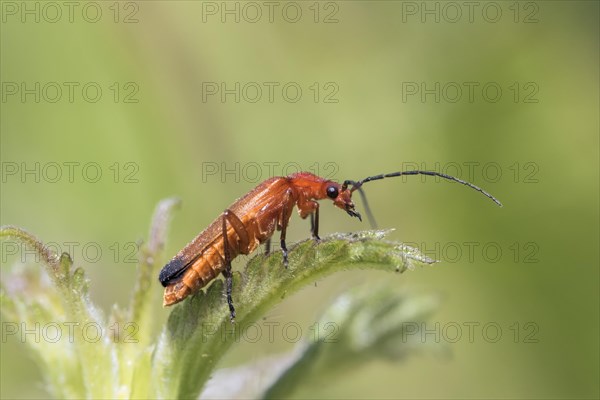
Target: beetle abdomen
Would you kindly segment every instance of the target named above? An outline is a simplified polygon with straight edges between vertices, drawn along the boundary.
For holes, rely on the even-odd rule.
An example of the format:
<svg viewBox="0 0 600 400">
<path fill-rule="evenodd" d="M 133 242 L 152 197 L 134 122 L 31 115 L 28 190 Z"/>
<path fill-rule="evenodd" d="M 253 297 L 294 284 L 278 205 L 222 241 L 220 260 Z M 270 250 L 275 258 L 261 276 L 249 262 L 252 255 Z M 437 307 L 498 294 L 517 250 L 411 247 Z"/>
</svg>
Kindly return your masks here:
<svg viewBox="0 0 600 400">
<path fill-rule="evenodd" d="M 180 276 L 177 280 L 169 284 L 165 289 L 163 303 L 164 307 L 180 302 L 188 296 L 198 291 L 222 272 L 225 266 L 223 247 L 223 243 L 221 240 L 217 246 L 208 247 Z M 237 255 L 237 250 L 230 248 L 230 254 L 233 259 Z"/>
</svg>

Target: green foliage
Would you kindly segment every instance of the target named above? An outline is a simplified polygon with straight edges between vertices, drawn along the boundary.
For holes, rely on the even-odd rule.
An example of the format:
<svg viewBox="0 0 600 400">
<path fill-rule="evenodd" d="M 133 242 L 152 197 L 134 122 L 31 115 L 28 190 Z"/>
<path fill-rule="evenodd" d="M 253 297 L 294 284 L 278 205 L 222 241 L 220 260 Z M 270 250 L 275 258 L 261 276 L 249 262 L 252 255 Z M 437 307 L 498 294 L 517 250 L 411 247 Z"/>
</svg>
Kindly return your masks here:
<svg viewBox="0 0 600 400">
<path fill-rule="evenodd" d="M 158 205 L 152 223 L 148 242 L 142 247 L 137 276 L 129 306 L 125 309 L 113 307 L 107 319 L 88 298 L 88 283 L 81 268 L 74 269 L 69 254 L 55 255 L 32 235 L 16 227 L 1 227 L 0 238 L 13 238 L 34 249 L 39 256 L 47 274 L 31 266 L 18 265 L 3 280 L 0 295 L 3 316 L 6 320 L 37 324 L 64 323 L 73 327 L 75 333 L 52 343 L 45 341 L 26 341 L 42 368 L 48 389 L 53 396 L 63 398 L 197 398 L 219 361 L 235 340 L 222 331 L 231 328 L 222 280 L 215 280 L 208 288 L 173 308 L 166 325 L 157 335 L 153 326 L 153 312 L 160 302 L 151 286 L 156 283 L 170 212 L 179 202 L 168 198 Z M 335 366 L 354 366 L 372 358 L 399 359 L 415 346 L 404 335 L 404 322 L 422 320 L 432 311 L 434 302 L 429 298 L 413 299 L 388 287 L 373 291 L 351 291 L 341 296 L 322 316 L 323 323 L 335 321 L 337 329 L 335 347 L 323 335 L 312 343 L 305 344 L 285 366 L 273 367 L 272 373 L 277 376 L 261 395 L 268 398 L 285 396 L 293 392 L 301 382 L 339 373 L 344 369 Z M 283 268 L 281 254 L 256 255 L 241 272 L 235 273 L 233 296 L 237 311 L 236 330 L 253 323 L 287 295 L 320 278 L 338 271 L 358 268 L 402 272 L 414 266 L 433 263 L 414 249 L 384 239 L 386 231 L 367 231 L 350 234 L 333 234 L 317 244 L 312 240 L 302 241 L 289 250 L 289 268 Z M 113 335 L 102 335 L 99 341 L 67 339 L 85 337 L 90 326 Z M 132 340 L 121 340 L 128 334 Z"/>
<path fill-rule="evenodd" d="M 418 331 L 421 325 L 437 306 L 439 300 L 433 296 L 408 296 L 404 293 L 400 293 L 391 286 L 385 286 L 373 292 L 372 288 L 361 288 L 344 293 L 330 306 L 316 326 L 325 327 L 335 320 L 335 330 L 331 332 L 321 328 L 317 340 L 307 343 L 296 356 L 293 363 L 284 371 L 264 393 L 264 398 L 274 399 L 291 396 L 301 383 L 305 384 L 311 380 L 315 384 L 324 384 L 338 379 L 347 371 L 359 368 L 361 364 L 376 359 L 395 361 L 400 360 L 424 344 Z"/>
</svg>

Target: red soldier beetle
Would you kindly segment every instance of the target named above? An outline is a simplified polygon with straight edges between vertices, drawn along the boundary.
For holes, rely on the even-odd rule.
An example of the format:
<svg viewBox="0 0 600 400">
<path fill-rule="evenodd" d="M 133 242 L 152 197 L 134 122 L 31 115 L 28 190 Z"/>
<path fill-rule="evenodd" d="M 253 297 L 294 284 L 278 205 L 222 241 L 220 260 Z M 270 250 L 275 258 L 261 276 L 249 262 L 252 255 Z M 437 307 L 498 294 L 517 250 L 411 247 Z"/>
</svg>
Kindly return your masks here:
<svg viewBox="0 0 600 400">
<path fill-rule="evenodd" d="M 286 244 L 286 231 L 294 206 L 297 206 L 301 218 L 311 217 L 311 233 L 314 240 L 319 241 L 319 200 L 330 198 L 335 206 L 343 210 L 349 215 L 362 221 L 362 216 L 356 211 L 351 195 L 357 189 L 362 198 L 366 213 L 372 225 L 376 225 L 362 188 L 365 183 L 382 179 L 407 175 L 420 175 L 436 176 L 465 185 L 485 195 L 498 205 L 503 206 L 496 198 L 482 189 L 470 183 L 448 175 L 430 171 L 413 170 L 372 176 L 358 181 L 346 180 L 342 184 L 320 177 L 308 172 L 300 172 L 284 177 L 273 177 L 263 182 L 244 196 L 237 200 L 203 231 L 167 263 L 160 272 L 159 280 L 165 288 L 163 305 L 168 306 L 179 302 L 202 288 L 222 272 L 226 280 L 227 302 L 229 307 L 231 321 L 235 319 L 235 310 L 231 296 L 232 286 L 231 261 L 240 254 L 250 254 L 261 244 L 266 242 L 267 252 L 269 252 L 271 237 L 276 230 L 280 230 L 280 244 L 283 255 L 283 264 L 287 269 L 288 261 L 288 252 Z"/>
</svg>

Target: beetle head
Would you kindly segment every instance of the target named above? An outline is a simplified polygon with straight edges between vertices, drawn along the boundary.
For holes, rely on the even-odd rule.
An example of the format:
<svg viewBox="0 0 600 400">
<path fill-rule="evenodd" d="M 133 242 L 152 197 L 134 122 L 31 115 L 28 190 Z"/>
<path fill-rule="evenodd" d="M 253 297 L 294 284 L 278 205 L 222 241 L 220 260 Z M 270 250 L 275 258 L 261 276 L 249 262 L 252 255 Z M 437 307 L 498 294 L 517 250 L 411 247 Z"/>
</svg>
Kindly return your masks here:
<svg viewBox="0 0 600 400">
<path fill-rule="evenodd" d="M 325 188 L 326 194 L 330 199 L 332 199 L 335 206 L 345 211 L 349 215 L 357 218 L 362 221 L 362 217 L 359 213 L 355 211 L 355 206 L 351 199 L 352 195 L 352 189 L 348 189 L 348 184 L 355 182 L 351 181 L 345 181 L 343 185 L 333 182 L 328 182 Z"/>
</svg>

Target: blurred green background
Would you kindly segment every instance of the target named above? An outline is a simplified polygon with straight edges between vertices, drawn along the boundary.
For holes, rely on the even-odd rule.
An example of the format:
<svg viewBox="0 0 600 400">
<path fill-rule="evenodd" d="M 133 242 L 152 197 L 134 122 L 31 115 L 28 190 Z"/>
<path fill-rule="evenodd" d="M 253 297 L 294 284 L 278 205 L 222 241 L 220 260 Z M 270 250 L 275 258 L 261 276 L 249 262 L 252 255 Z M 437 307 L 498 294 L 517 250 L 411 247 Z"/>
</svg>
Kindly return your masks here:
<svg viewBox="0 0 600 400">
<path fill-rule="evenodd" d="M 145 237 L 153 208 L 161 198 L 176 195 L 184 202 L 174 218 L 165 257 L 171 257 L 231 203 L 273 172 L 277 175 L 303 168 L 341 181 L 418 166 L 460 176 L 486 188 L 505 204 L 501 209 L 476 193 L 448 183 L 415 177 L 368 184 L 366 190 L 381 227 L 396 229 L 391 238 L 417 244 L 442 263 L 398 276 L 367 271 L 337 274 L 285 300 L 267 319 L 281 323 L 296 322 L 307 332 L 327 304 L 344 289 L 363 284 L 375 288 L 384 281 L 397 282 L 398 288 L 441 293 L 445 301 L 428 326 L 449 347 L 449 356 L 420 355 L 399 364 L 372 363 L 325 387 L 308 387 L 299 395 L 317 398 L 598 398 L 599 365 L 599 191 L 598 2 L 476 2 L 471 11 L 464 3 L 368 1 L 274 3 L 273 9 L 264 3 L 159 1 L 76 3 L 72 11 L 60 3 L 2 1 L 1 38 L 1 152 L 2 166 L 1 223 L 21 226 L 48 242 L 78 244 L 72 255 L 92 279 L 92 298 L 106 310 L 114 303 L 126 304 L 135 270 L 129 245 Z M 1 397 L 45 397 L 40 374 L 24 345 L 13 337 L 1 341 Z M 222 363 L 233 366 L 293 348 L 278 335 L 275 342 L 239 343 Z M 321 211 L 321 234 L 369 228 L 323 201 Z M 308 237 L 308 223 L 293 215 L 289 242 Z M 3 248 L 2 275 L 18 259 Z M 453 342 L 452 324 L 463 326 L 462 337 Z M 486 323 L 503 329 L 496 342 L 494 330 L 481 332 Z M 169 312 L 156 303 L 157 315 L 164 319 Z M 473 340 L 467 336 L 469 323 L 476 323 Z M 223 168 L 238 171 L 221 177 Z M 22 171 L 37 168 L 40 176 Z"/>
</svg>

